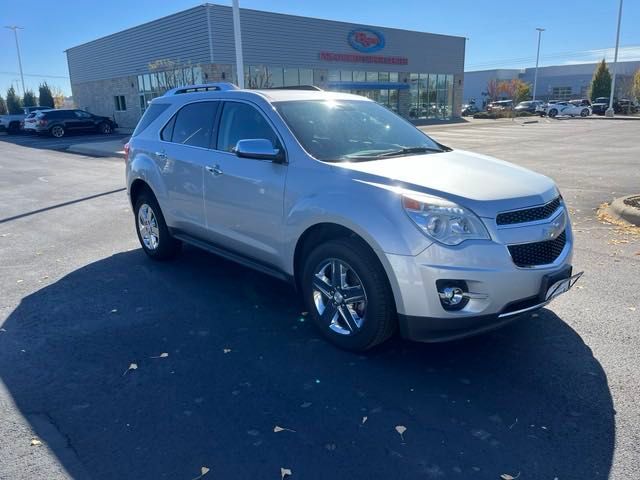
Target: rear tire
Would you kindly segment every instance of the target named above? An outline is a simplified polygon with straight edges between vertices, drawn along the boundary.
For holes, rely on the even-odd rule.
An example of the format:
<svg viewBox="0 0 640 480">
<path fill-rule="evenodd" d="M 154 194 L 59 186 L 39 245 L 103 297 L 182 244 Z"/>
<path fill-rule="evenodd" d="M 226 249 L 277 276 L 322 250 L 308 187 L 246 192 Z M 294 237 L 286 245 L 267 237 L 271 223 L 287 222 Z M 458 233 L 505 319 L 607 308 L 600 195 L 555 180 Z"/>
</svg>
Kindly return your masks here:
<svg viewBox="0 0 640 480">
<path fill-rule="evenodd" d="M 548 114 L 549 117 L 554 118 L 557 116 L 558 112 L 556 109 L 551 109 Z"/>
<path fill-rule="evenodd" d="M 583 117 L 587 117 L 589 114 L 589 110 L 585 108 L 586 109 L 584 109 L 580 112 L 580 116 Z"/>
<path fill-rule="evenodd" d="M 137 235 L 142 248 L 149 257 L 155 260 L 165 260 L 173 258 L 179 253 L 182 243 L 178 240 L 174 238 L 170 234 L 160 207 L 154 195 L 148 191 L 144 191 L 139 194 L 135 200 L 134 209 L 134 215 Z"/>
<path fill-rule="evenodd" d="M 349 351 L 360 352 L 370 349 L 388 339 L 395 331 L 397 324 L 394 299 L 384 270 L 375 254 L 360 241 L 353 238 L 340 238 L 320 244 L 310 252 L 304 262 L 301 283 L 305 306 L 315 324 L 325 338 L 338 347 Z"/>
<path fill-rule="evenodd" d="M 109 134 L 113 133 L 113 129 L 111 125 L 107 122 L 101 122 L 98 127 L 98 131 L 102 134 Z"/>
<path fill-rule="evenodd" d="M 53 137 L 58 138 L 62 138 L 65 134 L 65 130 L 63 126 L 59 125 L 54 125 L 54 126 L 50 128 L 49 132 Z"/>
</svg>

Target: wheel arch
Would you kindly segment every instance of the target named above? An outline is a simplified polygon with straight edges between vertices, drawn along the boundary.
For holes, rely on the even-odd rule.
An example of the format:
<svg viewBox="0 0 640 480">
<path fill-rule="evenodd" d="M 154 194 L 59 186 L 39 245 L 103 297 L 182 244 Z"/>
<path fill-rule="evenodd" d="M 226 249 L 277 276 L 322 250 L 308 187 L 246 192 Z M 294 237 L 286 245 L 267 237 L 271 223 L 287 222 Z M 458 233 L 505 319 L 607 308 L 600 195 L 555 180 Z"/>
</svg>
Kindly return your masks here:
<svg viewBox="0 0 640 480">
<path fill-rule="evenodd" d="M 375 257 L 385 273 L 386 280 L 394 300 L 395 309 L 399 307 L 398 303 L 401 298 L 399 292 L 399 287 L 392 269 L 385 255 L 379 249 L 375 248 L 360 234 L 348 227 L 332 222 L 321 222 L 310 226 L 301 234 L 296 243 L 293 255 L 293 277 L 296 289 L 301 290 L 300 285 L 302 271 L 305 255 L 311 251 L 315 246 L 327 241 L 339 238 L 353 238 L 371 253 Z"/>
<path fill-rule="evenodd" d="M 157 199 L 152 189 L 147 182 L 140 178 L 136 178 L 131 184 L 129 191 L 130 201 L 132 206 L 134 205 L 137 198 L 141 193 L 145 191 L 150 193 Z"/>
</svg>

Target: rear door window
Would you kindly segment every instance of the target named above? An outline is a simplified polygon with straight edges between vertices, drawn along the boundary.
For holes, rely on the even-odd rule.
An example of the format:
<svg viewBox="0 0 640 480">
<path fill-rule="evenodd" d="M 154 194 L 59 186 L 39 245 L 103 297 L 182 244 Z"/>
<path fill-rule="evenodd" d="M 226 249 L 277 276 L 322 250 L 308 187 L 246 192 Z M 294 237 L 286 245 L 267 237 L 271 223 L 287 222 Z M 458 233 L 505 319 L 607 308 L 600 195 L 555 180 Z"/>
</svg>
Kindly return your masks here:
<svg viewBox="0 0 640 480">
<path fill-rule="evenodd" d="M 176 143 L 204 148 L 210 148 L 211 144 L 214 122 L 219 103 L 208 101 L 189 104 L 180 109 L 170 124 L 174 122 L 171 134 L 171 142 Z M 162 137 L 164 140 L 168 140 L 168 131 L 163 130 Z"/>
</svg>

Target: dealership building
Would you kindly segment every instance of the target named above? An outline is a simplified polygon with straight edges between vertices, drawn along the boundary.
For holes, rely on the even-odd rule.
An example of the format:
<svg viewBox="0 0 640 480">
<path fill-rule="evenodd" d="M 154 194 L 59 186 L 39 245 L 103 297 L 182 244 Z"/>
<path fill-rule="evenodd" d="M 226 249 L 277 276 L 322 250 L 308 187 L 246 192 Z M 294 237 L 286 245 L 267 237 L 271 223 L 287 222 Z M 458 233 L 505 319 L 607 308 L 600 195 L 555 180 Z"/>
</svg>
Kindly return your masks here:
<svg viewBox="0 0 640 480">
<path fill-rule="evenodd" d="M 246 88 L 275 88 L 285 86 L 314 85 L 326 90 L 350 92 L 368 97 L 417 122 L 429 119 L 447 119 L 459 115 L 462 101 L 465 38 L 303 17 L 240 8 L 245 82 Z M 76 106 L 96 114 L 113 117 L 121 127 L 134 127 L 151 99 L 176 86 L 224 81 L 236 83 L 234 33 L 231 7 L 212 4 L 204 4 L 66 50 L 73 96 Z"/>
<path fill-rule="evenodd" d="M 565 100 L 587 98 L 592 78 L 598 63 L 584 63 L 582 64 L 573 64 L 539 67 L 538 72 L 536 98 L 542 100 Z M 490 80 L 503 80 L 520 79 L 527 83 L 533 85 L 534 81 L 535 67 L 520 69 L 497 69 L 465 72 L 463 96 L 464 103 L 468 103 L 473 100 L 479 105 L 488 100 L 487 86 Z M 634 73 L 640 69 L 640 61 L 622 61 L 617 63 L 616 94 L 618 98 L 629 98 Z"/>
</svg>

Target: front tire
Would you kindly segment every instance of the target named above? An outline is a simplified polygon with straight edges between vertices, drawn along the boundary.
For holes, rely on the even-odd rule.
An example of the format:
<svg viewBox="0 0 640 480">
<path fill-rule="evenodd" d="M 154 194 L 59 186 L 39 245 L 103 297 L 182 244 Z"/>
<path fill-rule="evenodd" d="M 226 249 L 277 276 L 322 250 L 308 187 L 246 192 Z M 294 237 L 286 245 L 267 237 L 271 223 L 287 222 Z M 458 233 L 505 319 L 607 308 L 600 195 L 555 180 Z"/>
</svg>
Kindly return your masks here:
<svg viewBox="0 0 640 480">
<path fill-rule="evenodd" d="M 135 219 L 137 236 L 143 249 L 148 256 L 155 260 L 166 260 L 174 257 L 181 250 L 181 242 L 171 236 L 159 205 L 154 195 L 148 191 L 144 191 L 136 198 L 134 208 L 134 215 Z"/>
<path fill-rule="evenodd" d="M 549 117 L 554 118 L 557 116 L 558 112 L 556 109 L 551 109 L 548 114 Z"/>
<path fill-rule="evenodd" d="M 388 339 L 395 331 L 397 324 L 394 300 L 385 272 L 375 254 L 360 241 L 353 238 L 340 238 L 323 243 L 312 250 L 305 260 L 301 279 L 302 291 L 306 308 L 317 327 L 325 338 L 338 347 L 349 351 L 360 352 L 370 349 Z"/>
<path fill-rule="evenodd" d="M 580 114 L 581 117 L 587 117 L 589 114 L 589 110 L 587 109 L 583 109 Z"/>
</svg>

